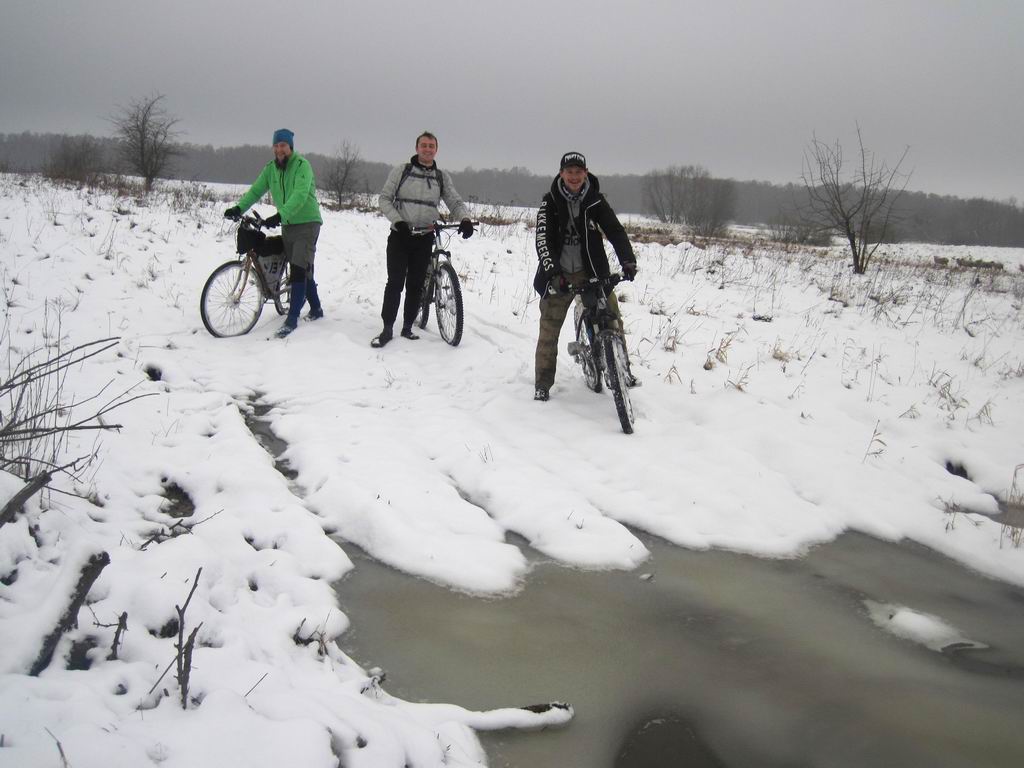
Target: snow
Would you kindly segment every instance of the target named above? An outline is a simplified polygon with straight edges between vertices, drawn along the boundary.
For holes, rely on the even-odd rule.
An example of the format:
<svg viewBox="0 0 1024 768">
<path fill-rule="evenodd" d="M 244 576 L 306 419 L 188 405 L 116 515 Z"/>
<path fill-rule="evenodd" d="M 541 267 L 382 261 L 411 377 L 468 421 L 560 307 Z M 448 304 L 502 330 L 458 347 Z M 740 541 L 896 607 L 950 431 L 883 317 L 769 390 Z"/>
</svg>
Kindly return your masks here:
<svg viewBox="0 0 1024 768">
<path fill-rule="evenodd" d="M 904 606 L 865 601 L 872 619 L 880 627 L 899 637 L 919 643 L 933 650 L 940 651 L 951 646 L 962 648 L 986 648 L 984 644 L 973 641 L 967 638 L 957 629 L 936 616 L 920 612 Z"/>
<path fill-rule="evenodd" d="M 326 211 L 316 264 L 326 316 L 282 341 L 269 339 L 279 322 L 270 307 L 247 337 L 215 340 L 203 328 L 196 308 L 205 277 L 233 253 L 233 227 L 219 218 L 226 202 L 155 197 L 148 203 L 5 175 L 0 178 L 0 281 L 5 307 L 4 343 L 13 359 L 37 349 L 118 336 L 116 347 L 67 373 L 66 395 L 145 395 L 103 417 L 121 430 L 73 437 L 64 450 L 69 458 L 98 451 L 87 473 L 57 485 L 76 494 L 35 495 L 15 521 L 0 527 L 0 766 L 56 764 L 59 744 L 72 765 L 224 765 L 469 766 L 486 764 L 474 729 L 556 727 L 572 717 L 572 708 L 530 712 L 496 694 L 492 711 L 474 713 L 453 703 L 409 703 L 388 695 L 386 682 L 333 642 L 351 628 L 332 585 L 351 569 L 350 543 L 400 570 L 465 592 L 486 595 L 516 590 L 529 571 L 521 541 L 567 565 L 587 569 L 640 569 L 648 555 L 637 528 L 687 548 L 722 548 L 769 557 L 792 557 L 851 528 L 888 540 L 913 539 L 993 578 L 1024 585 L 1024 550 L 1012 546 L 996 516 L 1024 459 L 1024 249 L 973 249 L 972 257 L 1004 263 L 1003 271 L 935 269 L 934 258 L 960 255 L 956 249 L 908 245 L 862 277 L 851 276 L 842 254 L 781 253 L 764 246 L 638 245 L 639 278 L 620 289 L 630 352 L 643 387 L 634 391 L 635 435 L 621 434 L 610 396 L 592 394 L 563 350 L 550 402 L 532 401 L 536 327 L 533 233 L 523 221 L 451 241 L 467 308 L 465 337 L 457 349 L 441 342 L 432 319 L 421 339 L 372 350 L 385 276 L 386 221 L 371 213 Z M 103 550 L 112 557 L 49 668 L 36 678 L 24 674 L 88 554 Z M 187 710 L 182 710 L 173 669 L 156 684 L 175 655 L 176 618 L 202 568 L 186 615 L 185 636 L 199 625 Z M 926 644 L 960 633 L 910 608 L 887 606 L 885 627 Z M 287 448 L 282 458 L 297 475 L 289 481 L 250 429 L 257 408 Z M 96 638 L 88 672 L 63 669 L 72 639 Z M 169 516 L 164 494 L 173 484 L 186 491 L 195 508 L 185 525 Z M 107 659 L 120 613 L 129 623 L 116 661 Z M 0 472 L 0 500 L 14 495 L 21 482 Z M 947 472 L 946 462 L 963 466 L 970 480 Z M 224 200 L 234 200 L 239 188 L 217 187 Z"/>
</svg>

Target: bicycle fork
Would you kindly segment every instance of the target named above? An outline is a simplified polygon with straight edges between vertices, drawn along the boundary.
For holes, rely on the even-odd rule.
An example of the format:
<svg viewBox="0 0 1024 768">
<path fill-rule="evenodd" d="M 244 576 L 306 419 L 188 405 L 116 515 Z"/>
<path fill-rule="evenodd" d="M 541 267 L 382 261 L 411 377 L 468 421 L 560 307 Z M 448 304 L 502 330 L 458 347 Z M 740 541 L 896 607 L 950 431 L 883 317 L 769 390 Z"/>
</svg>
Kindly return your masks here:
<svg viewBox="0 0 1024 768">
<path fill-rule="evenodd" d="M 249 278 L 252 273 L 253 267 L 250 259 L 246 258 L 242 269 L 236 282 L 230 291 L 230 295 L 234 304 L 239 304 L 245 288 L 248 284 Z"/>
<path fill-rule="evenodd" d="M 599 377 L 604 368 L 603 357 L 599 351 L 601 333 L 581 319 L 581 328 L 577 329 L 576 337 L 579 338 L 581 330 L 586 333 L 588 341 L 587 345 L 582 345 L 576 340 L 568 343 L 567 348 L 568 354 L 573 357 L 576 363 L 581 364 L 585 362 L 584 358 L 589 358 Z"/>
<path fill-rule="evenodd" d="M 428 262 L 427 270 L 425 275 L 422 301 L 424 300 L 432 302 L 434 298 L 436 280 L 436 276 L 439 266 L 439 260 L 438 253 L 435 251 Z"/>
<path fill-rule="evenodd" d="M 580 359 L 580 355 L 584 353 L 582 348 L 579 342 L 575 340 L 567 344 L 567 353 L 574 358 L 577 363 L 581 362 Z M 575 336 L 577 340 L 580 336 L 580 333 L 583 328 L 583 320 L 582 317 L 578 326 L 577 325 Z M 587 326 L 586 331 L 588 338 L 592 340 L 593 336 L 592 330 Z"/>
</svg>

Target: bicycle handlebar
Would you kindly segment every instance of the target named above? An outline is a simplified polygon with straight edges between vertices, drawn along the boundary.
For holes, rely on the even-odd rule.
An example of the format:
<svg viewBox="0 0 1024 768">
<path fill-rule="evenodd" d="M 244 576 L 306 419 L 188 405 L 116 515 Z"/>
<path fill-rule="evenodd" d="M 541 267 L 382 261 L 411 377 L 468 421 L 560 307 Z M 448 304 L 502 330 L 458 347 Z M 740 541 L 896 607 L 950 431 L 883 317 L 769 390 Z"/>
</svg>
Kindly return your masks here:
<svg viewBox="0 0 1024 768">
<path fill-rule="evenodd" d="M 430 225 L 422 227 L 410 228 L 410 233 L 414 235 L 435 234 L 445 230 L 452 230 L 457 229 L 461 226 L 461 222 L 449 222 L 437 221 Z M 474 228 L 479 227 L 480 221 L 469 221 Z"/>
<path fill-rule="evenodd" d="M 261 229 L 265 221 L 256 210 L 250 210 L 249 212 L 241 216 L 238 223 L 245 223 L 257 230 Z"/>
<path fill-rule="evenodd" d="M 439 221 L 434 223 L 434 227 L 438 229 L 458 229 L 461 225 L 462 221 L 456 222 L 447 222 Z M 480 226 L 480 221 L 469 220 L 474 227 Z"/>
<path fill-rule="evenodd" d="M 606 287 L 613 287 L 622 281 L 626 279 L 622 274 L 614 273 L 606 277 L 602 278 L 596 277 L 592 277 L 582 283 L 575 285 L 571 285 L 567 287 L 567 292 L 576 295 L 590 291 L 599 286 Z"/>
</svg>

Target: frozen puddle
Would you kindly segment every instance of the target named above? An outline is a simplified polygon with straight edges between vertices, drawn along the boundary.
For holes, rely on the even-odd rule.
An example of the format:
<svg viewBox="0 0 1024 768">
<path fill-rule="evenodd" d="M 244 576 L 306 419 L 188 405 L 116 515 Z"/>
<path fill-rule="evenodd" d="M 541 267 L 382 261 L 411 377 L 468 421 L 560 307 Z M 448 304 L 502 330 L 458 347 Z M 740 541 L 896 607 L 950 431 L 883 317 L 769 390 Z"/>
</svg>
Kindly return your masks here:
<svg viewBox="0 0 1024 768">
<path fill-rule="evenodd" d="M 492 767 L 536 768 L 567 766 L 623 768 L 643 766 L 846 766 L 1013 767 L 1024 765 L 1024 739 L 1020 739 L 1020 713 L 1024 711 L 1024 590 L 982 578 L 919 546 L 889 544 L 851 533 L 799 560 L 767 560 L 721 552 L 692 552 L 644 538 L 653 558 L 635 572 L 587 572 L 562 567 L 540 557 L 520 593 L 506 598 L 481 598 L 453 592 L 382 566 L 346 544 L 356 567 L 336 588 L 353 626 L 341 639 L 344 649 L 365 666 L 381 666 L 387 673 L 386 690 L 407 700 L 445 702 L 482 710 L 560 700 L 573 704 L 577 715 L 566 727 L 550 731 L 480 733 Z"/>
</svg>

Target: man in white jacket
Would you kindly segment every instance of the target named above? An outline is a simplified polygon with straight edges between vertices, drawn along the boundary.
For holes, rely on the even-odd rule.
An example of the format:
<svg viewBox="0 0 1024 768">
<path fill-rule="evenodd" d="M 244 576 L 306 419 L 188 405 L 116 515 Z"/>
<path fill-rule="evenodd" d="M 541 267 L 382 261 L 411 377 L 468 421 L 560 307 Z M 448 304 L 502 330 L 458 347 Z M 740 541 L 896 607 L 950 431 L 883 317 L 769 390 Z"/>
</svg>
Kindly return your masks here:
<svg viewBox="0 0 1024 768">
<path fill-rule="evenodd" d="M 439 204 L 443 200 L 454 218 L 462 220 L 459 230 L 464 239 L 472 236 L 474 230 L 465 205 L 456 190 L 450 174 L 438 168 L 434 161 L 438 146 L 437 137 L 425 131 L 416 139 L 416 154 L 409 162 L 393 167 L 379 196 L 379 208 L 392 224 L 386 251 L 388 279 L 385 287 L 381 314 L 384 330 L 370 342 L 373 347 L 384 347 L 393 337 L 393 326 L 397 316 L 404 285 L 405 297 L 401 336 L 413 340 L 419 338 L 411 329 L 418 312 L 433 243 L 432 226 L 439 217 Z"/>
</svg>

